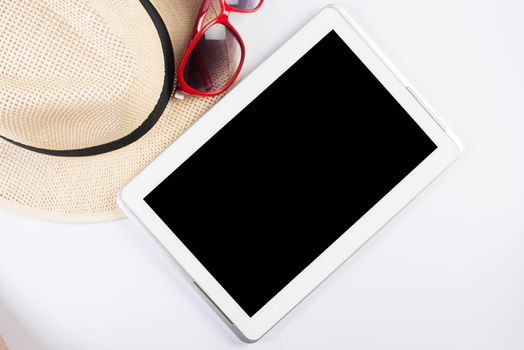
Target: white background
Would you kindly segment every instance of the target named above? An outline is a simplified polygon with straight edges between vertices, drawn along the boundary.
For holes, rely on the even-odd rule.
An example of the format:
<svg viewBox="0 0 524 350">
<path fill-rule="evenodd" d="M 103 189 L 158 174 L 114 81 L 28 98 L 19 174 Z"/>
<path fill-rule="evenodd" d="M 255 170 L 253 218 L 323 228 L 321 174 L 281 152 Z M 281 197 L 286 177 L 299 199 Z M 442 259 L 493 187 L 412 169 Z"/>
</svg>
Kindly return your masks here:
<svg viewBox="0 0 524 350">
<path fill-rule="evenodd" d="M 464 155 L 440 178 L 263 339 L 254 345 L 244 345 L 234 336 L 141 232 L 127 220 L 97 225 L 60 225 L 31 220 L 4 211 L 0 213 L 0 330 L 13 350 L 47 350 L 240 349 L 443 349 L 524 349 L 524 106 L 524 4 L 518 0 L 443 0 L 430 2 L 417 0 L 340 0 L 342 4 L 459 136 L 464 144 Z M 262 10 L 254 15 L 236 15 L 233 21 L 245 39 L 248 51 L 246 74 L 257 66 L 329 1 L 267 0 Z M 305 102 L 315 96 L 314 84 L 302 88 Z M 322 66 L 310 74 L 322 74 Z"/>
</svg>

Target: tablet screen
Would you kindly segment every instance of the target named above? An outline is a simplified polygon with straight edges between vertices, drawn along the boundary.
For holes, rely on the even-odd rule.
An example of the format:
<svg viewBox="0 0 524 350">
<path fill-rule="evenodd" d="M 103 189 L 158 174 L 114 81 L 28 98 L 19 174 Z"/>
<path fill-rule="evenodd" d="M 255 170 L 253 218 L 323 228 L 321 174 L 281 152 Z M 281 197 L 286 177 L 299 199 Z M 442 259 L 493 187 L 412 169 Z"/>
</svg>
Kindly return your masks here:
<svg viewBox="0 0 524 350">
<path fill-rule="evenodd" d="M 178 168 L 144 199 L 148 204 L 249 316 L 253 316 L 269 301 L 435 150 L 436 146 L 333 30 L 327 35 Z"/>
</svg>

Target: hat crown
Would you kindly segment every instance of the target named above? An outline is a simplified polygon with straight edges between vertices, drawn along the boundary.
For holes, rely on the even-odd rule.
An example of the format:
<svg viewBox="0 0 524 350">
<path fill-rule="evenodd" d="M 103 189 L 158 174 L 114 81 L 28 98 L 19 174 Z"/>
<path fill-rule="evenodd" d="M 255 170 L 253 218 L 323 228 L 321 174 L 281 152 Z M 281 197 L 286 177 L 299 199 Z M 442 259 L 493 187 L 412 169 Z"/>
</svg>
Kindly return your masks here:
<svg viewBox="0 0 524 350">
<path fill-rule="evenodd" d="M 0 3 L 0 35 L 2 46 L 0 53 L 0 136 L 29 147 L 50 150 L 77 150 L 99 146 L 124 138 L 142 125 L 156 105 L 163 88 L 164 72 L 162 47 L 155 27 L 148 14 L 138 1 L 90 0 L 60 0 L 48 1 L 18 0 Z M 126 19 L 133 15 L 135 26 L 130 26 Z"/>
</svg>

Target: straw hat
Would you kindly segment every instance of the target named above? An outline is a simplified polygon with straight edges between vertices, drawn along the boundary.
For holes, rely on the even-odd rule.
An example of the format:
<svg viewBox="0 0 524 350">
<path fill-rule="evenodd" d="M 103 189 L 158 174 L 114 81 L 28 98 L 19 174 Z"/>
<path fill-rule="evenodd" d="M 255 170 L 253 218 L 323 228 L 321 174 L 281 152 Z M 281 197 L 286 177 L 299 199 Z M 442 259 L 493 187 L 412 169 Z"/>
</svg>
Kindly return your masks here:
<svg viewBox="0 0 524 350">
<path fill-rule="evenodd" d="M 118 191 L 216 102 L 217 98 L 189 97 L 184 100 L 174 100 L 175 58 L 180 59 L 187 45 L 201 0 L 0 0 L 0 206 L 32 217 L 61 222 L 100 222 L 124 217 L 115 202 Z"/>
</svg>

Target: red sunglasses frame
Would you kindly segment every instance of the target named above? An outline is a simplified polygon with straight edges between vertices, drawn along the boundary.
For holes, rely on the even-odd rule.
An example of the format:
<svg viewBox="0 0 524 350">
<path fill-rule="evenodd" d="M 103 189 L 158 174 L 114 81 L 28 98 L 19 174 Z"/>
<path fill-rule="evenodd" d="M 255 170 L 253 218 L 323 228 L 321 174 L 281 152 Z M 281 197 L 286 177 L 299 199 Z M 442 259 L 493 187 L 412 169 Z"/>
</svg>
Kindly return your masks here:
<svg viewBox="0 0 524 350">
<path fill-rule="evenodd" d="M 203 25 L 207 13 L 213 1 L 214 0 L 204 0 L 200 8 L 193 31 L 192 38 L 178 68 L 178 78 L 176 90 L 176 95 L 180 97 L 179 93 L 204 96 L 214 96 L 224 93 L 235 82 L 239 75 L 244 63 L 245 55 L 245 45 L 240 35 L 230 22 L 229 19 L 231 12 L 246 13 L 251 13 L 257 11 L 262 5 L 265 0 L 261 0 L 256 8 L 249 10 L 243 10 L 235 8 L 230 5 L 224 0 L 219 0 L 221 11 L 217 17 L 205 25 Z M 221 24 L 230 29 L 237 39 L 241 48 L 241 59 L 237 70 L 228 84 L 219 90 L 211 92 L 207 92 L 194 89 L 185 81 L 184 72 L 188 60 L 199 41 L 208 29 L 215 24 Z"/>
</svg>

